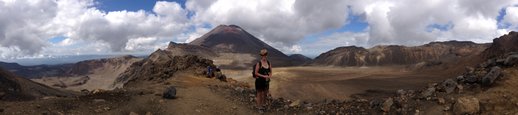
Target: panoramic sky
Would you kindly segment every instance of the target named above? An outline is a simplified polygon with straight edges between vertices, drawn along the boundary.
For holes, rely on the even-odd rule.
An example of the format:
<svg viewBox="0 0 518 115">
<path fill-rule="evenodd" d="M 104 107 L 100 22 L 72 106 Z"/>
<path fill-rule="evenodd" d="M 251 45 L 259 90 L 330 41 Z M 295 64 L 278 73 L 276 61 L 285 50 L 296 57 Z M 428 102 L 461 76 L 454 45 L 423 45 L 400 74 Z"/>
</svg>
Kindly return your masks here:
<svg viewBox="0 0 518 115">
<path fill-rule="evenodd" d="M 235 24 L 287 54 L 299 53 L 314 56 L 337 47 L 352 45 L 367 47 L 392 44 L 403 45 L 421 45 L 432 41 L 467 40 L 480 43 L 489 42 L 494 38 L 518 29 L 518 0 L 187 0 L 165 1 L 143 0 L 0 0 L 0 59 L 37 58 L 46 58 L 61 55 L 84 55 L 97 54 L 101 55 L 122 54 L 145 54 L 166 46 L 169 41 L 187 43 L 209 31 L 220 24 Z"/>
</svg>

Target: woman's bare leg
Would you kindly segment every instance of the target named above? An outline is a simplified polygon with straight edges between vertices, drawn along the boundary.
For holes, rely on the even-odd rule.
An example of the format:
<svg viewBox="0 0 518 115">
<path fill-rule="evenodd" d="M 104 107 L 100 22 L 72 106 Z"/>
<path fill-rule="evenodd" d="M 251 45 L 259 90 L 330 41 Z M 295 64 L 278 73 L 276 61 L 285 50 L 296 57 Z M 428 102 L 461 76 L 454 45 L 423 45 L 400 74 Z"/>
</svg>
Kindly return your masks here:
<svg viewBox="0 0 518 115">
<path fill-rule="evenodd" d="M 263 91 L 262 94 L 262 106 L 264 106 L 266 101 L 266 96 L 265 98 L 266 92 L 267 91 Z"/>
<path fill-rule="evenodd" d="M 261 95 L 262 93 L 260 92 L 263 92 L 258 90 L 256 94 L 256 106 L 259 107 L 261 106 Z"/>
</svg>

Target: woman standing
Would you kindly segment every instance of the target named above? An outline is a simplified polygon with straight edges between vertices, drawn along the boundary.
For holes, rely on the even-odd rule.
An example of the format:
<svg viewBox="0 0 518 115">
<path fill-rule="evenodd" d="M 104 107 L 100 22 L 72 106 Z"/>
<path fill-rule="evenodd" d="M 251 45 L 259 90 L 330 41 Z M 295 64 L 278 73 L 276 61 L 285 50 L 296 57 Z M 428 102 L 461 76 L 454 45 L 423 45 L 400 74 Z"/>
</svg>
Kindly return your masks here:
<svg viewBox="0 0 518 115">
<path fill-rule="evenodd" d="M 272 67 L 268 60 L 267 59 L 267 55 L 268 53 L 266 49 L 262 49 L 260 52 L 260 56 L 261 56 L 260 62 L 256 63 L 254 72 L 255 71 L 254 75 L 257 76 L 255 83 L 256 90 L 257 92 L 256 97 L 256 101 L 257 107 L 261 108 L 261 107 L 265 105 L 268 92 L 269 85 L 270 79 L 272 76 Z"/>
</svg>

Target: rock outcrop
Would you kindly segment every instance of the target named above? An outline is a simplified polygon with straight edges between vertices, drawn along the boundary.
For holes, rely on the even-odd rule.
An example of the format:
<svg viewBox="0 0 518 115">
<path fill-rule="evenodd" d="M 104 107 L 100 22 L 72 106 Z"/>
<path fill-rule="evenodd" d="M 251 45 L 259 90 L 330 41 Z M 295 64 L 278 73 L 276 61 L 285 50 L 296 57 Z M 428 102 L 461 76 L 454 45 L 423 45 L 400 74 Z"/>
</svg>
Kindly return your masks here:
<svg viewBox="0 0 518 115">
<path fill-rule="evenodd" d="M 176 56 L 193 55 L 195 55 L 200 56 L 206 58 L 218 57 L 218 54 L 212 50 L 206 47 L 201 46 L 197 45 L 188 44 L 184 43 L 178 43 L 170 42 L 166 50 L 173 54 L 170 55 Z"/>
<path fill-rule="evenodd" d="M 213 61 L 193 55 L 175 56 L 170 51 L 158 49 L 158 50 L 154 52 L 147 58 L 141 61 L 135 63 L 128 68 L 125 72 L 121 73 L 112 86 L 121 88 L 129 82 L 147 81 L 154 80 L 162 80 L 162 81 L 171 77 L 176 73 L 182 71 L 192 73 L 196 75 L 205 75 L 207 66 L 211 66 L 214 67 Z"/>
<path fill-rule="evenodd" d="M 518 52 L 518 32 L 515 32 L 513 31 L 509 33 L 498 38 L 493 39 L 493 43 L 487 49 L 482 52 L 482 56 L 486 59 L 495 58 L 499 58 L 499 56 L 504 56 L 508 53 Z"/>
<path fill-rule="evenodd" d="M 487 48 L 487 44 L 477 44 L 472 42 L 458 41 L 449 41 L 447 42 L 433 42 L 420 46 L 409 47 L 403 46 L 394 45 L 382 46 L 376 46 L 372 48 L 368 49 L 363 48 L 354 46 L 340 47 L 324 53 L 315 58 L 312 64 L 316 65 L 349 66 L 366 66 L 389 65 L 402 65 L 415 64 L 421 62 L 431 61 L 442 62 L 455 61 L 462 58 L 478 54 Z"/>
</svg>

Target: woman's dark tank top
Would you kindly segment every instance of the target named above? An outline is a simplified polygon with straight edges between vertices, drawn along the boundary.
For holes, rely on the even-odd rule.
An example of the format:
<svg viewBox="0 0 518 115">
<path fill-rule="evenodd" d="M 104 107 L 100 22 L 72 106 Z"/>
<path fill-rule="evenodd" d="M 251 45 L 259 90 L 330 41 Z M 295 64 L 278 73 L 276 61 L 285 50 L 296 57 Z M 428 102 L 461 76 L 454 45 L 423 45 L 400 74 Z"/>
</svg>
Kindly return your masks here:
<svg viewBox="0 0 518 115">
<path fill-rule="evenodd" d="M 260 65 L 258 73 L 262 75 L 269 75 L 269 74 L 271 71 L 271 67 L 269 61 L 267 61 L 268 65 L 268 68 L 264 68 L 261 62 L 259 62 L 259 67 Z M 261 79 L 265 79 L 266 78 L 258 77 Z"/>
</svg>

